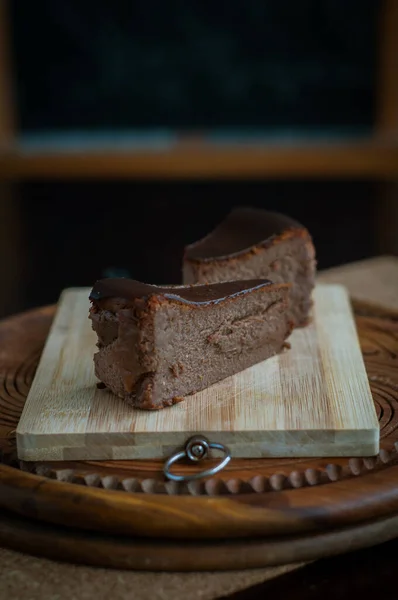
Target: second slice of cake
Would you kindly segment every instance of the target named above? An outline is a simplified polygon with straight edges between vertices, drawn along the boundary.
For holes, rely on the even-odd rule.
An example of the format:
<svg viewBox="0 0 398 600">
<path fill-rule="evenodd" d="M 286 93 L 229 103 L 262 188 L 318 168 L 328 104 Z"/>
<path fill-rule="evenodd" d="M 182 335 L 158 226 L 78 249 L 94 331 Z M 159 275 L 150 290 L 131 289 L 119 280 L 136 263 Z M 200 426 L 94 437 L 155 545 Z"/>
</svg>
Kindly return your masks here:
<svg viewBox="0 0 398 600">
<path fill-rule="evenodd" d="M 268 358 L 281 351 L 292 329 L 288 314 L 289 284 L 274 284 L 267 280 L 256 280 L 229 282 L 210 285 L 158 287 L 127 279 L 104 279 L 95 284 L 90 295 L 91 302 L 90 317 L 98 339 L 98 350 L 94 358 L 96 375 L 105 386 L 132 405 L 144 409 L 160 409 L 178 402 L 185 396 L 202 390 L 221 380 Z"/>
<path fill-rule="evenodd" d="M 314 287 L 316 270 L 315 250 L 310 233 L 304 226 L 287 216 L 279 213 L 246 207 L 235 207 L 216 228 L 205 237 L 185 248 L 183 267 L 183 284 L 217 283 L 222 281 L 259 278 L 267 278 L 276 283 L 291 283 L 290 304 L 290 318 L 297 327 L 306 325 L 309 321 L 312 304 L 312 292 Z"/>
</svg>

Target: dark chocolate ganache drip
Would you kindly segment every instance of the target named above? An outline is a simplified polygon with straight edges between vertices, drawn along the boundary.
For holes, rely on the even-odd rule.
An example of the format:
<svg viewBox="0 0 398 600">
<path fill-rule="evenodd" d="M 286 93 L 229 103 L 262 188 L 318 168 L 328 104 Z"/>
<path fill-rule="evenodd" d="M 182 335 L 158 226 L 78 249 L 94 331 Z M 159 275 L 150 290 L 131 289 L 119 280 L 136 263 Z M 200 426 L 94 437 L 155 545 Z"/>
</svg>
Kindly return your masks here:
<svg viewBox="0 0 398 600">
<path fill-rule="evenodd" d="M 273 284 L 268 279 L 262 279 L 231 281 L 208 285 L 164 286 L 156 286 L 143 283 L 131 279 L 119 278 L 110 278 L 97 281 L 94 286 L 90 294 L 90 300 L 97 301 L 107 298 L 121 298 L 128 301 L 140 298 L 147 298 L 151 296 L 161 296 L 174 301 L 197 305 L 204 304 L 217 303 L 232 297 L 249 293 L 256 289 L 262 288 Z"/>
<path fill-rule="evenodd" d="M 237 255 L 248 250 L 253 247 L 264 243 L 271 238 L 281 234 L 288 229 L 304 229 L 304 227 L 289 217 L 279 213 L 266 211 L 261 209 L 247 208 L 233 209 L 226 218 L 207 236 L 185 248 L 185 259 L 208 261 L 218 258 L 224 258 Z"/>
</svg>

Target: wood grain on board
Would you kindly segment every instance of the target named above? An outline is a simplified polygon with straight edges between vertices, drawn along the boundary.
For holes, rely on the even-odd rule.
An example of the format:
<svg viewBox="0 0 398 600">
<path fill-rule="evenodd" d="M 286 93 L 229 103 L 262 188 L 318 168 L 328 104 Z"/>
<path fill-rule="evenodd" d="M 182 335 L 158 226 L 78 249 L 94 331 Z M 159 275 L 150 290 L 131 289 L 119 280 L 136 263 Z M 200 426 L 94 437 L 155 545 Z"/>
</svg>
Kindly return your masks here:
<svg viewBox="0 0 398 600">
<path fill-rule="evenodd" d="M 314 531 L 310 548 L 318 547 L 312 555 L 318 557 L 339 551 L 332 540 L 343 528 L 345 539 L 342 548 L 352 548 L 386 541 L 385 532 L 395 536 L 394 523 L 385 521 L 398 512 L 397 464 L 398 430 L 398 322 L 385 317 L 357 316 L 356 323 L 367 372 L 380 426 L 381 450 L 377 457 L 289 458 L 234 459 L 216 477 L 184 484 L 163 480 L 161 460 L 39 462 L 23 463 L 17 462 L 15 432 L 55 311 L 53 306 L 24 313 L 0 322 L 0 391 L 0 500 L 3 513 L 7 510 L 34 520 L 44 536 L 53 523 L 85 531 L 88 539 L 90 530 L 96 531 L 97 551 L 75 539 L 69 553 L 63 540 L 57 549 L 57 558 L 100 565 L 116 566 L 116 561 L 98 538 L 98 534 L 117 534 L 125 546 L 125 568 L 143 568 L 138 552 L 128 554 L 128 535 L 136 542 L 138 534 L 151 537 L 154 544 L 141 548 L 155 569 L 156 556 L 166 556 L 168 551 L 160 538 L 180 538 L 180 549 L 161 568 L 180 571 L 184 568 L 198 568 L 199 562 L 209 559 L 212 570 L 239 567 L 235 555 L 223 556 L 223 546 L 209 557 L 209 545 L 199 546 L 197 539 L 246 538 L 240 550 L 246 557 L 254 548 L 255 538 L 269 536 L 257 554 L 257 565 L 274 564 L 276 546 L 267 542 L 290 540 L 277 560 L 283 563 L 303 560 L 308 532 Z M 40 542 L 28 544 L 32 534 L 16 537 L 0 527 L 1 543 L 35 554 L 42 553 Z M 194 540 L 193 547 L 198 550 L 191 558 L 186 539 Z M 371 523 L 383 529 L 369 531 L 366 526 Z M 185 472 L 196 471 L 195 465 L 185 465 Z M 29 463 L 35 475 L 24 470 Z M 298 544 L 290 544 L 293 535 Z"/>
<path fill-rule="evenodd" d="M 341 286 L 318 285 L 314 293 L 315 305 L 312 323 L 307 327 L 294 331 L 290 339 L 291 349 L 187 398 L 173 407 L 159 411 L 144 411 L 133 409 L 106 390 L 97 390 L 93 366 L 96 338 L 88 318 L 88 289 L 69 289 L 64 292 L 17 430 L 18 457 L 23 460 L 68 460 L 145 459 L 166 457 L 183 445 L 191 434 L 200 433 L 215 441 L 228 445 L 234 458 L 313 456 L 374 456 L 379 450 L 379 427 L 347 294 Z"/>
</svg>

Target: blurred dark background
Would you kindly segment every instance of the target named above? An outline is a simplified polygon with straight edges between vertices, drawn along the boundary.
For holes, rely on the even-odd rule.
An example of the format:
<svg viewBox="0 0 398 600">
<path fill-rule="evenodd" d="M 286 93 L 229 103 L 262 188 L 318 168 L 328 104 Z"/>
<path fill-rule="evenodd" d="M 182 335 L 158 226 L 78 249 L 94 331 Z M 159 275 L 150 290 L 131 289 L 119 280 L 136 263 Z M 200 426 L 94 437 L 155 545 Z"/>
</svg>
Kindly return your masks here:
<svg viewBox="0 0 398 600">
<path fill-rule="evenodd" d="M 202 237 L 222 219 L 233 205 L 251 205 L 284 212 L 303 221 L 313 234 L 318 254 L 319 269 L 367 257 L 377 253 L 377 241 L 373 226 L 375 218 L 374 191 L 372 184 L 329 182 L 317 185 L 303 182 L 183 183 L 179 182 L 157 183 L 60 183 L 52 184 L 35 182 L 22 186 L 23 205 L 24 272 L 25 304 L 29 306 L 56 300 L 63 286 L 90 285 L 95 279 L 120 269 L 128 272 L 135 279 L 155 283 L 181 283 L 182 256 L 184 245 Z"/>
<path fill-rule="evenodd" d="M 64 286 L 89 286 L 99 277 L 120 273 L 151 283 L 179 283 L 183 246 L 208 233 L 234 205 L 251 205 L 284 212 L 304 223 L 315 237 L 319 270 L 383 253 L 397 253 L 398 197 L 395 190 L 398 177 L 398 76 L 394 48 L 396 9 L 392 1 L 364 0 L 252 0 L 223 3 L 149 0 L 145 2 L 17 0 L 0 4 L 0 228 L 1 275 L 0 316 L 39 305 L 55 302 Z"/>
<path fill-rule="evenodd" d="M 97 0 L 64 0 L 60 2 L 16 0 L 10 4 L 15 59 L 17 66 L 15 81 L 18 101 L 20 125 L 23 131 L 119 130 L 156 128 L 173 134 L 177 130 L 210 130 L 211 134 L 221 129 L 240 131 L 247 128 L 253 134 L 298 130 L 319 134 L 321 129 L 330 128 L 334 135 L 343 132 L 370 132 L 375 118 L 378 19 L 381 5 L 377 0 L 244 0 L 187 2 L 183 0 L 149 0 L 145 2 Z"/>
</svg>

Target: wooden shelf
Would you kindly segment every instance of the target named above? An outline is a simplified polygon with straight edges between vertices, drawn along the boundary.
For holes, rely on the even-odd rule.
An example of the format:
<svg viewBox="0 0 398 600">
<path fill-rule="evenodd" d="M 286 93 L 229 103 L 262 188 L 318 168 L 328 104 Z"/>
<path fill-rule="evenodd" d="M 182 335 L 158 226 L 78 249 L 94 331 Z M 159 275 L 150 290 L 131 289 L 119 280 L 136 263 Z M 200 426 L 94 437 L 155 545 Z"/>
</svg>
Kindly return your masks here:
<svg viewBox="0 0 398 600">
<path fill-rule="evenodd" d="M 367 139 L 348 138 L 337 141 L 300 141 L 286 143 L 265 141 L 261 144 L 216 144 L 201 140 L 177 141 L 156 149 L 130 147 L 125 144 L 110 145 L 98 143 L 90 147 L 60 143 L 51 147 L 32 147 L 21 142 L 22 132 L 18 130 L 19 115 L 15 101 L 13 60 L 10 31 L 9 0 L 0 0 L 0 180 L 41 179 L 197 179 L 333 178 L 353 178 L 386 180 L 398 180 L 398 69 L 397 53 L 398 1 L 384 0 L 381 4 L 377 55 L 378 67 L 376 88 L 377 106 L 375 120 L 374 137 Z"/>
<path fill-rule="evenodd" d="M 323 142 L 280 144 L 212 144 L 205 142 L 178 142 L 165 149 L 127 149 L 117 150 L 101 149 L 80 151 L 71 149 L 27 150 L 16 145 L 0 150 L 0 179 L 28 179 L 92 178 L 175 179 L 226 178 L 231 179 L 254 178 L 320 178 L 331 177 L 373 179 L 393 179 L 398 177 L 398 143 L 394 141 L 364 141 L 327 143 Z"/>
</svg>

